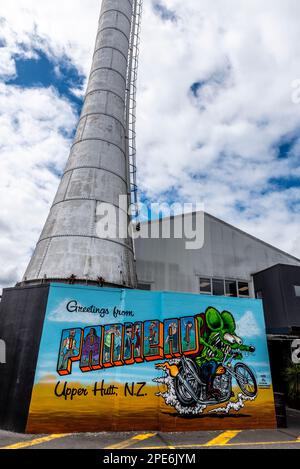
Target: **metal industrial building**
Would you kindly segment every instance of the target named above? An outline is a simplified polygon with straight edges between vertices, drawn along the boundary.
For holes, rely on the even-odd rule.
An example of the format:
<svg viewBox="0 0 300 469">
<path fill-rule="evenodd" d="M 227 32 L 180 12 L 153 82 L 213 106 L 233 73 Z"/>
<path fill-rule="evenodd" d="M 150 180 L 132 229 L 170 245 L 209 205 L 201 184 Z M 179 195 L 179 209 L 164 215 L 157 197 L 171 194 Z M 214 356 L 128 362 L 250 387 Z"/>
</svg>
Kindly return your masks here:
<svg viewBox="0 0 300 469">
<path fill-rule="evenodd" d="M 254 237 L 223 221 L 205 213 L 203 222 L 204 230 L 204 242 L 202 248 L 194 250 L 186 249 L 186 238 L 178 239 L 172 237 L 164 239 L 139 238 L 135 241 L 136 253 L 136 263 L 139 288 L 154 290 L 162 290 L 246 297 L 255 297 L 253 274 L 278 264 L 286 264 L 300 267 L 300 260 Z"/>
</svg>

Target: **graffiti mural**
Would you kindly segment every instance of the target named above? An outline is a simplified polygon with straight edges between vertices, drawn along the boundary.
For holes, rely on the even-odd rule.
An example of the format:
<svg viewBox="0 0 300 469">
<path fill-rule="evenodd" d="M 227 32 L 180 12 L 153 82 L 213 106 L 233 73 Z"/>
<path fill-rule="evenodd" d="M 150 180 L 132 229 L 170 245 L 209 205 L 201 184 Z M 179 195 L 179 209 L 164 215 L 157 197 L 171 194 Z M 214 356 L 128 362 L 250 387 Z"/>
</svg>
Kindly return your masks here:
<svg viewBox="0 0 300 469">
<path fill-rule="evenodd" d="M 27 427 L 27 432 L 137 430 L 154 430 L 177 431 L 233 428 L 275 428 L 274 405 L 262 307 L 259 300 L 204 296 L 200 295 L 96 288 L 53 284 L 50 290 Z"/>
<path fill-rule="evenodd" d="M 231 313 L 227 311 L 219 312 L 216 308 L 208 307 L 205 313 L 196 317 L 196 326 L 198 330 L 199 346 L 196 353 L 187 358 L 184 351 L 179 359 L 156 364 L 156 368 L 160 368 L 164 370 L 167 376 L 155 379 L 156 382 L 166 384 L 168 390 L 161 395 L 167 404 L 171 405 L 181 414 L 190 413 L 194 414 L 201 413 L 208 407 L 226 403 L 226 406 L 215 408 L 209 412 L 222 413 L 228 413 L 230 409 L 238 410 L 244 406 L 244 400 L 256 400 L 258 389 L 255 373 L 242 361 L 244 352 L 255 353 L 255 346 L 244 344 L 243 339 L 237 335 L 235 319 Z M 239 389 L 237 402 L 230 401 L 235 395 L 233 388 L 233 379 L 237 384 Z M 191 321 L 188 321 L 192 333 L 195 329 Z M 234 360 L 238 362 L 233 365 Z"/>
</svg>

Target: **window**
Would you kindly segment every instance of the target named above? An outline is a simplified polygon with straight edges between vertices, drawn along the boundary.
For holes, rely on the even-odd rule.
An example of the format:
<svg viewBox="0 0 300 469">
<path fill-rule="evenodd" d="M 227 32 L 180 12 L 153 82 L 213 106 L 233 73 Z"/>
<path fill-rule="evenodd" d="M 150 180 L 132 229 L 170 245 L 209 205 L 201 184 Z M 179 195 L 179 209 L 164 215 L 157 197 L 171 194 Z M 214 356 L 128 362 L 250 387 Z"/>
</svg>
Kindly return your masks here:
<svg viewBox="0 0 300 469">
<path fill-rule="evenodd" d="M 245 282 L 238 282 L 238 293 L 240 297 L 249 297 L 249 284 Z"/>
<path fill-rule="evenodd" d="M 212 294 L 211 281 L 211 279 L 209 278 L 200 278 L 200 293 L 203 294 Z"/>
<path fill-rule="evenodd" d="M 294 287 L 296 297 L 300 297 L 300 286 L 296 285 Z"/>
<path fill-rule="evenodd" d="M 213 289 L 213 295 L 218 296 L 224 296 L 225 292 L 224 291 L 224 280 L 217 279 L 213 279 L 212 281 Z"/>
<path fill-rule="evenodd" d="M 263 299 L 263 294 L 262 290 L 260 290 L 256 292 L 256 298 L 259 299 Z"/>
<path fill-rule="evenodd" d="M 237 297 L 237 288 L 236 281 L 232 280 L 225 280 L 225 288 L 226 296 Z"/>
<path fill-rule="evenodd" d="M 250 297 L 250 292 L 249 283 L 244 281 L 231 280 L 227 279 L 221 279 L 205 277 L 200 277 L 199 280 L 200 290 L 200 294 L 207 294 L 217 296 L 237 297 L 248 298 Z M 294 287 L 298 289 L 297 296 L 300 296 L 300 287 Z M 257 296 L 260 292 L 256 292 Z"/>
<path fill-rule="evenodd" d="M 150 291 L 151 289 L 151 284 L 142 283 L 138 283 L 137 288 L 137 289 L 141 290 Z"/>
</svg>

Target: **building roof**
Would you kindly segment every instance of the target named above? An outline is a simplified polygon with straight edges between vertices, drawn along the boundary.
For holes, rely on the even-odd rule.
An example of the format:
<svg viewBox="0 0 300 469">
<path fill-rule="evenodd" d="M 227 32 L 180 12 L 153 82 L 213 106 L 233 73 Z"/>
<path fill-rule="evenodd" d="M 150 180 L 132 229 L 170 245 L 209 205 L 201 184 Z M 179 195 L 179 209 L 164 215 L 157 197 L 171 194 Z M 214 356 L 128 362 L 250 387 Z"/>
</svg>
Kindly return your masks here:
<svg viewBox="0 0 300 469">
<path fill-rule="evenodd" d="M 259 238 L 254 236 L 231 224 L 207 212 L 204 212 L 204 216 L 210 218 L 218 223 L 228 227 L 243 235 L 268 247 L 272 249 L 285 256 L 287 256 L 292 260 L 297 261 L 295 262 L 300 263 L 300 259 L 295 256 L 288 253 L 264 241 Z M 160 222 L 174 219 L 183 215 L 178 215 L 173 215 L 169 217 L 165 217 L 160 219 L 150 220 L 145 221 L 140 224 L 147 224 Z M 195 211 L 184 215 L 194 215 L 198 212 Z"/>
</svg>

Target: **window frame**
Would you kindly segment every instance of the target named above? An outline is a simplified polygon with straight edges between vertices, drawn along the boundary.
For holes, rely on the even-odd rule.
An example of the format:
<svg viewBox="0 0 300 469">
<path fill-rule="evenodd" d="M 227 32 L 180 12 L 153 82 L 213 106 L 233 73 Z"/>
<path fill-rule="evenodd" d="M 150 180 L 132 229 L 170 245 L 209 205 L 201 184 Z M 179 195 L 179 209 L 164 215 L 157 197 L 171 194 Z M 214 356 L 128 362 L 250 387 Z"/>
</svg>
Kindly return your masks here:
<svg viewBox="0 0 300 469">
<path fill-rule="evenodd" d="M 207 276 L 198 274 L 199 288 L 199 294 L 203 295 L 218 296 L 223 296 L 229 298 L 251 298 L 251 281 L 230 278 L 226 277 L 224 278 Z M 214 280 L 223 282 L 224 290 L 224 295 L 214 295 L 213 290 L 213 282 Z M 227 282 L 235 283 L 236 287 L 236 296 L 231 295 L 227 293 L 226 286 Z M 201 290 L 201 281 L 210 281 L 210 292 L 204 291 Z M 246 295 L 240 294 L 239 289 L 239 284 L 243 284 L 248 287 L 248 294 Z M 300 289 L 300 284 L 299 287 Z"/>
<path fill-rule="evenodd" d="M 239 280 L 237 280 L 237 289 L 238 297 L 241 298 L 248 298 L 252 297 L 250 295 L 250 282 Z M 240 294 L 240 289 L 239 284 L 247 284 L 248 288 L 248 295 L 246 295 Z"/>
<path fill-rule="evenodd" d="M 226 296 L 225 285 L 225 279 L 223 278 L 213 277 L 212 280 L 211 285 L 212 283 L 212 296 L 224 296 L 224 297 Z M 213 283 L 214 279 L 217 282 L 222 282 L 223 284 L 223 295 L 214 295 L 213 290 Z"/>
<path fill-rule="evenodd" d="M 255 293 L 255 299 L 263 300 L 263 290 L 259 289 L 261 290 L 257 290 Z"/>
<path fill-rule="evenodd" d="M 212 283 L 212 277 L 199 276 L 199 291 L 201 295 L 207 294 L 208 295 L 213 296 Z M 207 292 L 201 291 L 201 280 L 206 280 L 210 282 L 210 292 Z"/>
<path fill-rule="evenodd" d="M 224 283 L 225 281 L 225 296 L 229 298 L 237 298 L 239 297 L 238 292 L 238 285 L 237 283 L 238 281 L 234 279 L 225 278 Z M 235 283 L 236 292 L 236 296 L 233 296 L 229 294 L 227 294 L 226 286 L 226 282 Z"/>
</svg>

